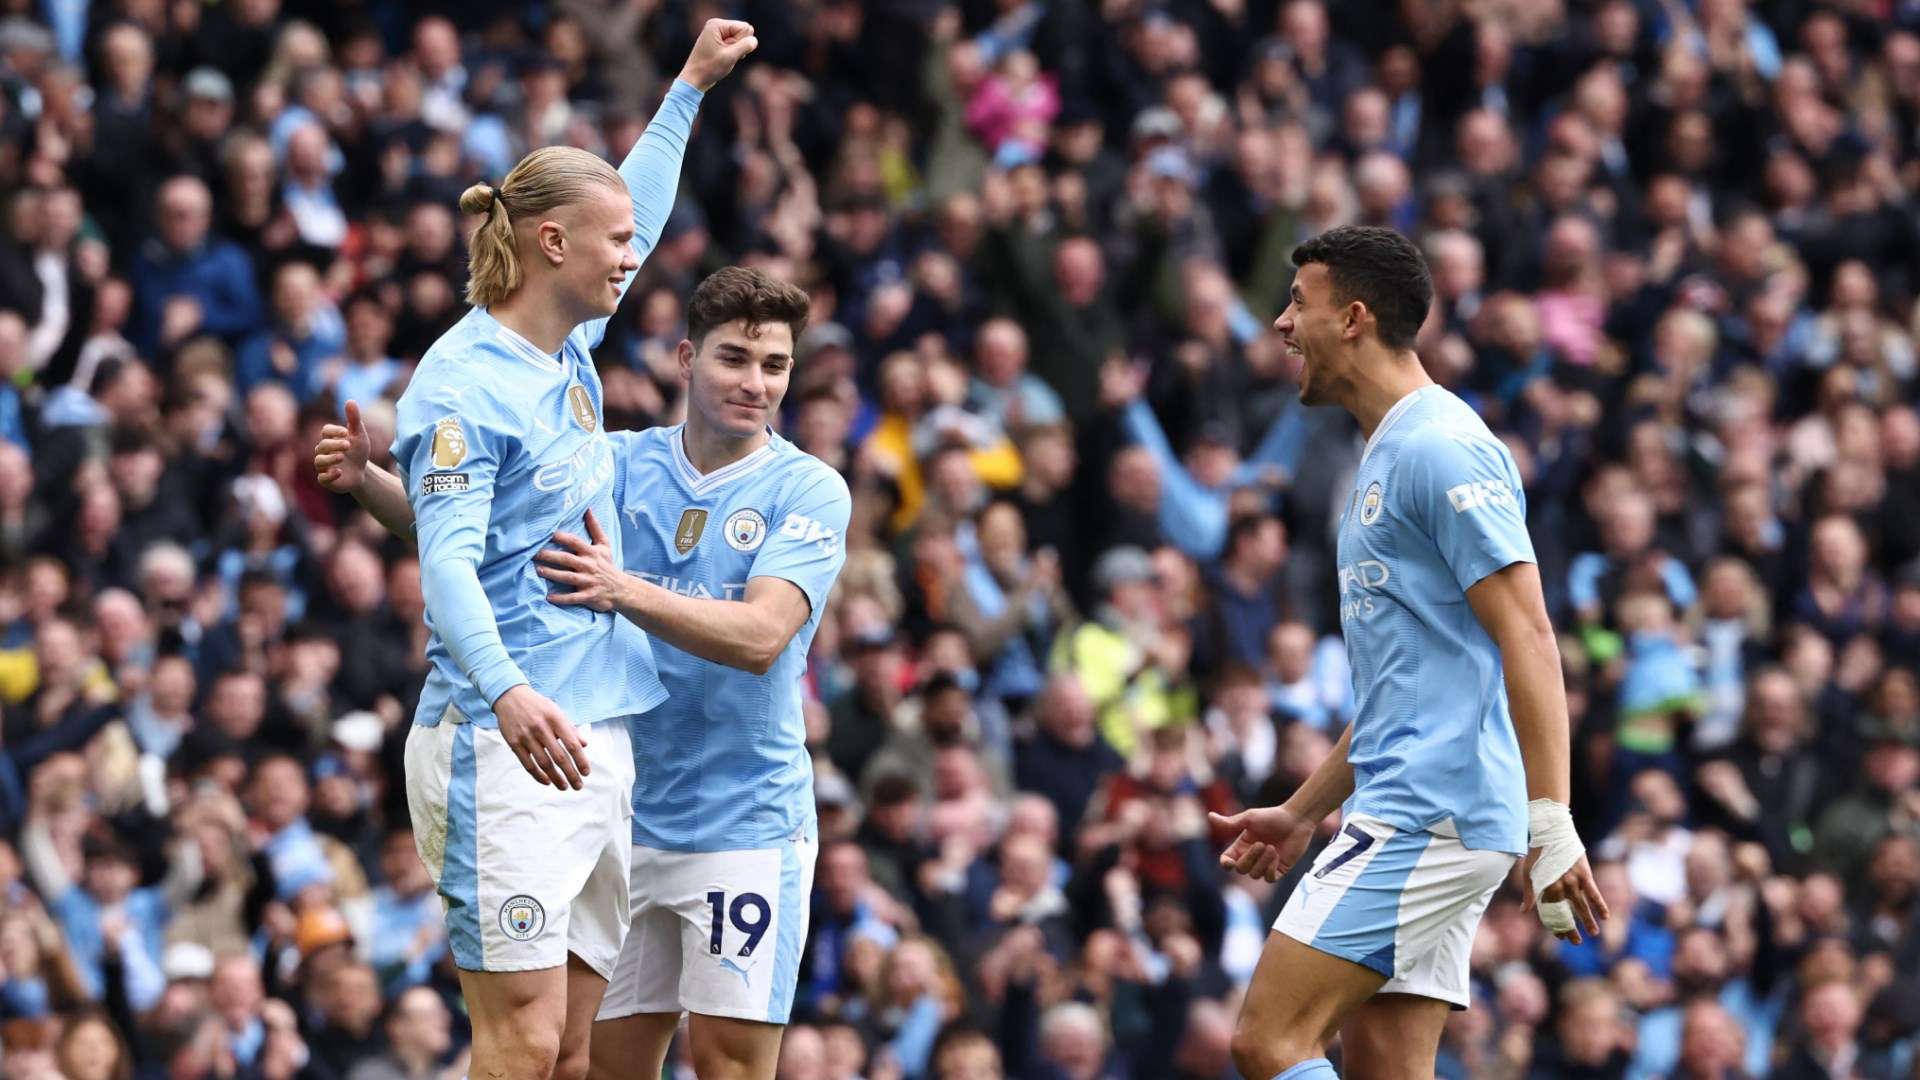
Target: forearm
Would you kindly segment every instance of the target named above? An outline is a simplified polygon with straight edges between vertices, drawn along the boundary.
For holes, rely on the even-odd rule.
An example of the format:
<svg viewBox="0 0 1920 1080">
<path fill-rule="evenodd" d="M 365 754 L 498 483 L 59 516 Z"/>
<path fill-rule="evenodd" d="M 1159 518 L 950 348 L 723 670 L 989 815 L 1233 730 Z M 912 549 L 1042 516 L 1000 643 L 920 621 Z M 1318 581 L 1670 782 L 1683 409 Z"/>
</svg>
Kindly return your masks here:
<svg viewBox="0 0 1920 1080">
<path fill-rule="evenodd" d="M 679 183 L 679 174 L 693 123 L 704 93 L 687 81 L 684 76 L 675 80 L 648 127 L 620 165 L 618 170 L 631 196 L 636 233 L 634 243 L 643 255 L 651 250 L 672 210 Z"/>
<path fill-rule="evenodd" d="M 394 536 L 411 541 L 415 536 L 415 518 L 404 487 L 397 476 L 375 465 L 367 464 L 362 481 L 352 492 L 354 500 Z"/>
<path fill-rule="evenodd" d="M 1353 792 L 1355 787 L 1353 773 L 1348 757 L 1352 729 L 1350 724 L 1323 762 L 1288 800 L 1286 805 L 1302 819 L 1316 822 L 1323 819 L 1346 800 Z"/>
<path fill-rule="evenodd" d="M 775 621 L 746 601 L 687 597 L 628 573 L 614 598 L 615 611 L 647 632 L 701 659 L 757 674 L 766 674 L 785 642 Z"/>
<path fill-rule="evenodd" d="M 1500 645 L 1510 711 L 1525 770 L 1528 799 L 1548 799 L 1566 806 L 1570 800 L 1570 725 L 1557 645 L 1550 625 L 1542 624 L 1514 634 Z"/>
<path fill-rule="evenodd" d="M 487 598 L 471 562 L 464 559 L 421 558 L 421 588 L 433 627 L 456 663 L 490 705 L 513 687 L 529 682 L 505 650 Z"/>
</svg>

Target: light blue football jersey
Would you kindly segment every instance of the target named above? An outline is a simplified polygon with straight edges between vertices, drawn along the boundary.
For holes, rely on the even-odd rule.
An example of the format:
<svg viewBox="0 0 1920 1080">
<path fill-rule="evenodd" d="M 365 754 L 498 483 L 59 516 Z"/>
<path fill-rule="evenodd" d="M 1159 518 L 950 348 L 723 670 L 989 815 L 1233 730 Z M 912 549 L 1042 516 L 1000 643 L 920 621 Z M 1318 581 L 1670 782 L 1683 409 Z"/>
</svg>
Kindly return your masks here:
<svg viewBox="0 0 1920 1080">
<path fill-rule="evenodd" d="M 617 615 L 551 604 L 533 558 L 562 529 L 584 536 L 584 512 L 612 521 L 615 512 L 613 443 L 603 428 L 601 384 L 588 353 L 603 331 L 603 322 L 586 323 L 568 336 L 559 355 L 547 354 L 476 307 L 428 350 L 400 401 L 393 456 L 414 511 L 430 637 L 427 653 L 431 666 L 414 720 L 428 727 L 444 718 L 495 727 L 492 702 L 522 681 L 553 701 L 578 725 L 627 716 L 651 708 L 665 697 L 646 634 Z"/>
<path fill-rule="evenodd" d="M 808 652 L 831 587 L 845 561 L 844 538 L 852 506 L 846 482 L 836 471 L 777 435 L 748 457 L 702 476 L 685 454 L 681 426 L 614 435 L 617 464 L 615 487 L 626 569 L 657 585 L 697 598 L 741 600 L 752 577 L 782 578 L 801 589 L 812 608 L 808 618 L 764 677 L 702 659 L 655 638 L 653 643 L 661 681 L 670 693 L 666 703 L 634 721 L 634 842 L 665 851 L 704 852 L 771 848 L 796 837 L 817 838 L 811 760 L 806 750 L 801 688 Z"/>
<path fill-rule="evenodd" d="M 1343 812 L 1373 815 L 1404 831 L 1426 830 L 1450 819 L 1465 847 L 1523 854 L 1526 849 L 1526 781 L 1508 705 L 1501 654 L 1466 602 L 1465 590 L 1507 565 L 1536 559 L 1526 528 L 1523 487 L 1513 457 L 1465 402 L 1440 386 L 1425 386 L 1391 408 L 1367 444 L 1337 538 L 1342 625 L 1358 704 L 1349 753 L 1357 787 Z"/>
<path fill-rule="evenodd" d="M 577 725 L 643 712 L 664 698 L 646 634 L 621 617 L 547 603 L 548 585 L 532 559 L 558 528 L 584 535 L 584 512 L 591 507 L 601 521 L 613 520 L 614 453 L 603 423 L 602 387 L 589 352 L 603 340 L 608 318 L 582 323 L 566 338 L 558 355 L 549 355 L 477 307 L 430 347 L 399 402 L 393 457 L 415 514 L 432 665 L 414 720 L 429 727 L 447 716 L 493 727 L 492 701 L 522 681 L 558 704 Z M 680 166 L 703 92 L 676 78 L 646 129 L 617 170 L 632 200 L 634 254 L 644 262 L 673 206 Z M 630 272 L 621 285 L 622 297 L 636 276 Z"/>
</svg>

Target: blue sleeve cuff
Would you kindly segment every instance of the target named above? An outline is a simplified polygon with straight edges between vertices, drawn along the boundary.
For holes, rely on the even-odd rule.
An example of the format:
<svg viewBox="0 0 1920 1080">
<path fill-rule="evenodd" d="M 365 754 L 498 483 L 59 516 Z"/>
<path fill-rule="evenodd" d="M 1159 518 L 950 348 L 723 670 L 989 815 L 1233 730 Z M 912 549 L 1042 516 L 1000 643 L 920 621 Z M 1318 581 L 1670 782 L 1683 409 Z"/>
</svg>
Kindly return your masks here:
<svg viewBox="0 0 1920 1080">
<path fill-rule="evenodd" d="M 666 100 L 683 99 L 696 108 L 704 98 L 705 92 L 693 86 L 684 80 L 676 77 L 673 81 L 666 96 Z"/>
</svg>

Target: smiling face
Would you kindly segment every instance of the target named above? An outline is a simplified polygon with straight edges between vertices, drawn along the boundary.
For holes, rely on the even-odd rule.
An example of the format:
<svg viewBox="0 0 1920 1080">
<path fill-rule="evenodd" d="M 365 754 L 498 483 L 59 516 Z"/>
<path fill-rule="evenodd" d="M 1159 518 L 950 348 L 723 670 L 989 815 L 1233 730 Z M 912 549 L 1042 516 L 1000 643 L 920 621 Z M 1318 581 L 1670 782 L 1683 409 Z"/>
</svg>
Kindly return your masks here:
<svg viewBox="0 0 1920 1080">
<path fill-rule="evenodd" d="M 716 432 L 736 438 L 750 438 L 767 426 L 787 392 L 794 362 L 792 326 L 782 322 L 753 325 L 741 318 L 711 328 L 697 345 L 682 341 L 679 354 L 683 376 L 689 380 L 690 421 L 697 414 L 700 423 Z"/>
<path fill-rule="evenodd" d="M 1349 305 L 1338 303 L 1325 264 L 1309 263 L 1299 269 L 1291 289 L 1289 303 L 1274 323 L 1290 358 L 1297 358 L 1300 401 L 1308 406 L 1337 403 L 1339 390 L 1347 381 L 1340 345 L 1350 326 Z"/>
<path fill-rule="evenodd" d="M 560 208 L 539 225 L 543 232 L 555 225 L 559 235 L 542 235 L 543 246 L 559 242 L 561 258 L 555 268 L 568 302 L 580 312 L 583 320 L 611 316 L 617 309 L 626 277 L 639 268 L 639 260 L 631 244 L 634 234 L 631 199 L 624 190 L 600 188 L 587 200 Z"/>
</svg>

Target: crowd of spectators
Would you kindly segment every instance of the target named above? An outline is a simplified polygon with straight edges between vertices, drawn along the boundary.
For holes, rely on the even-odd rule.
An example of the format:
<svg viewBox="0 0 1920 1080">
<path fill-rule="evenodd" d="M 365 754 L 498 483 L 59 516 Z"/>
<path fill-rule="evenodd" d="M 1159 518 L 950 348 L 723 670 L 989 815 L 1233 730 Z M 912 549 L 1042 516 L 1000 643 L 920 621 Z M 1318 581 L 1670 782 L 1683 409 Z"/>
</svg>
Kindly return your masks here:
<svg viewBox="0 0 1920 1080">
<path fill-rule="evenodd" d="M 355 398 L 383 449 L 411 363 L 460 313 L 466 263 L 457 192 L 551 142 L 624 154 L 708 15 L 751 19 L 761 48 L 704 102 L 676 208 L 598 356 L 612 427 L 673 422 L 683 303 L 701 274 L 738 261 L 802 284 L 814 299 L 782 430 L 847 475 L 856 499 L 847 566 L 814 642 L 807 715 L 823 834 L 810 936 L 780 1075 L 794 1080 L 1227 1078 L 1234 1012 L 1271 920 L 1291 888 L 1223 876 L 1205 812 L 1282 800 L 1353 717 L 1331 540 L 1362 443 L 1344 413 L 1303 409 L 1273 331 L 1296 243 L 1341 222 L 1396 226 L 1430 254 L 1438 295 L 1418 348 L 1433 376 L 1474 403 L 1514 452 L 1562 649 L 1574 730 L 1575 813 L 1615 916 L 1596 943 L 1559 945 L 1503 890 L 1474 946 L 1475 1007 L 1453 1016 L 1439 1063 L 1442 1077 L 1910 1077 L 1920 1030 L 1920 305 L 1920 5 L 1906 0 L 544 0 L 0 0 L 0 1076 L 7 1080 L 458 1080 L 465 1027 L 436 899 L 408 832 L 398 753 L 424 668 L 415 554 L 311 478 L 314 433 Z"/>
</svg>

